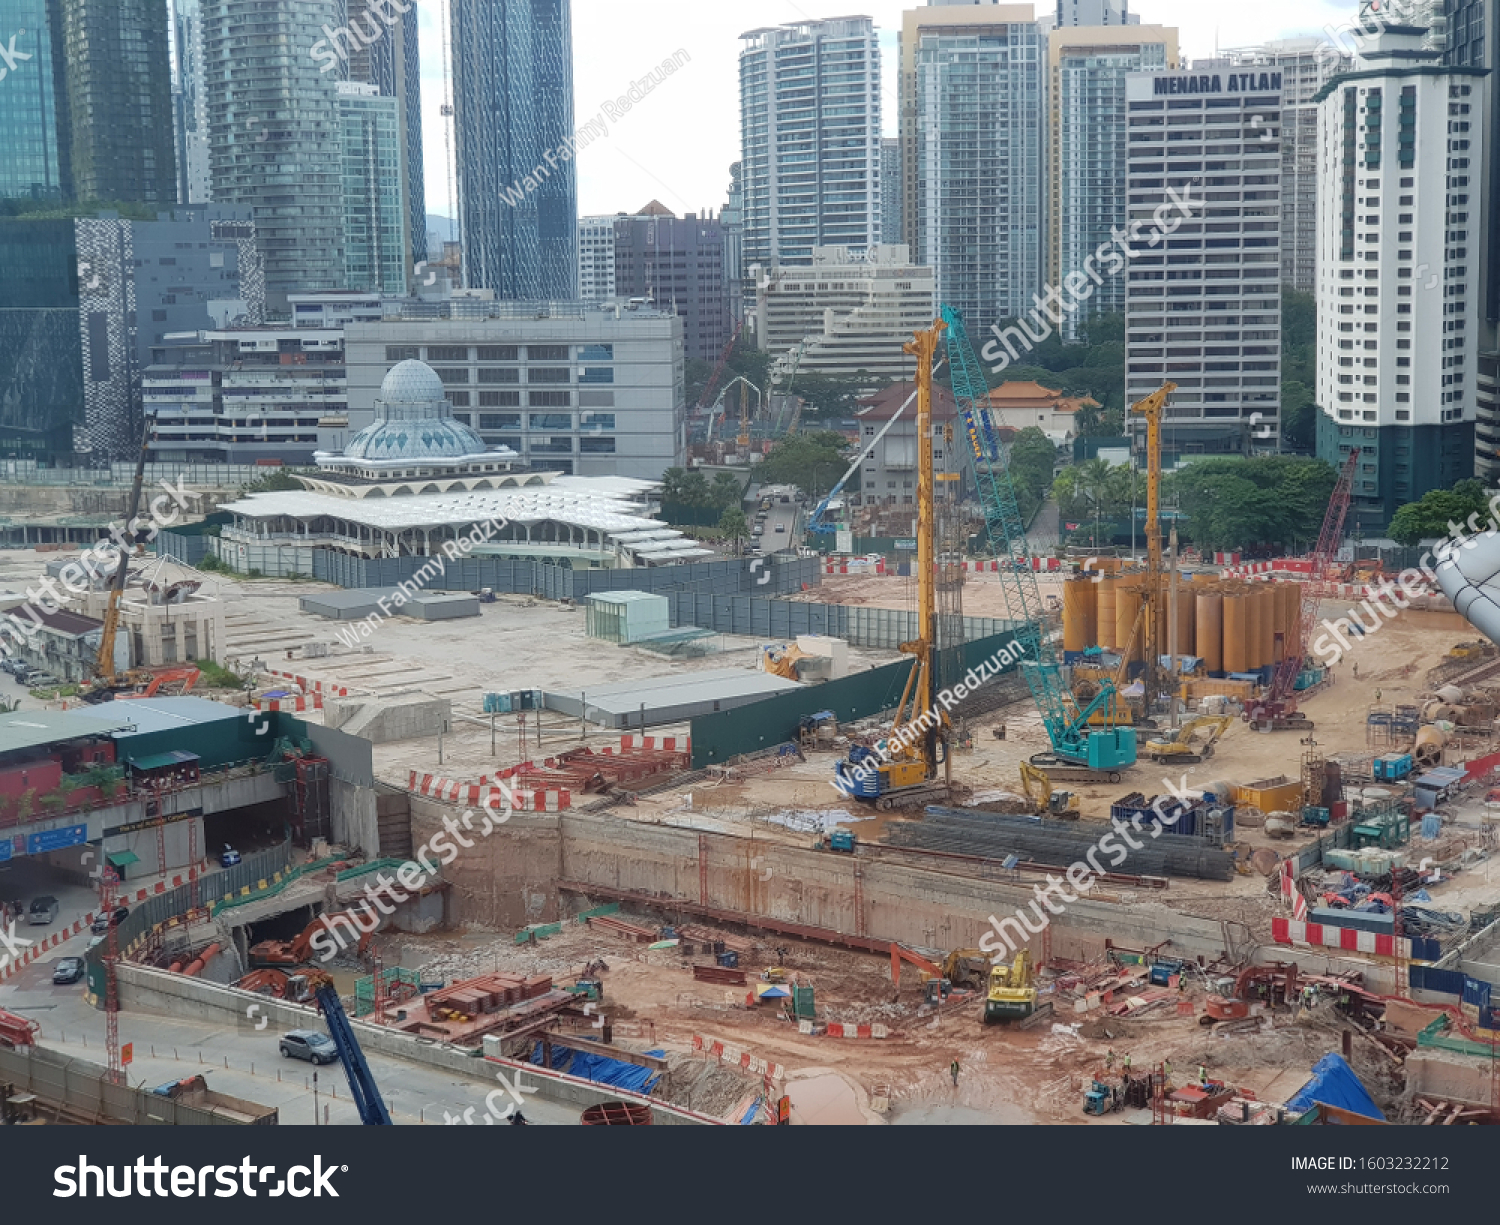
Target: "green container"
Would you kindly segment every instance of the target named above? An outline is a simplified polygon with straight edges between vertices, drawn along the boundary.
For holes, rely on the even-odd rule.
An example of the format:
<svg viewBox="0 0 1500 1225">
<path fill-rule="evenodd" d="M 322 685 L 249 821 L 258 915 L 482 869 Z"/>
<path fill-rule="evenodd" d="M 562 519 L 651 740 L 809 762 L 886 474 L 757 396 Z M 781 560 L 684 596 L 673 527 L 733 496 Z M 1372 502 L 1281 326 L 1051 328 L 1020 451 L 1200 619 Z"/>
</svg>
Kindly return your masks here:
<svg viewBox="0 0 1500 1225">
<path fill-rule="evenodd" d="M 794 990 L 794 1014 L 797 1019 L 815 1020 L 814 988 L 810 986 L 796 986 Z"/>
</svg>

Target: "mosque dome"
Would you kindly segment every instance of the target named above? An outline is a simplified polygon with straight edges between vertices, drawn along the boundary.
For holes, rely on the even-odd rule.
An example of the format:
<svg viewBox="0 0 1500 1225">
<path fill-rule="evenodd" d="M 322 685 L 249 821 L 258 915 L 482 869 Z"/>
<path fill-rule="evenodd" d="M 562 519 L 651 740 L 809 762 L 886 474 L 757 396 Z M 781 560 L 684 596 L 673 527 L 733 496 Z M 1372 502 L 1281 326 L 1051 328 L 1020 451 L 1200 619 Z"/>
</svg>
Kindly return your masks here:
<svg viewBox="0 0 1500 1225">
<path fill-rule="evenodd" d="M 451 460 L 486 454 L 490 449 L 475 431 L 455 419 L 442 382 L 434 369 L 423 362 L 409 359 L 394 366 L 385 377 L 376 404 L 377 421 L 359 432 L 344 451 L 344 458 L 377 461 L 419 462 L 429 460 Z"/>
</svg>

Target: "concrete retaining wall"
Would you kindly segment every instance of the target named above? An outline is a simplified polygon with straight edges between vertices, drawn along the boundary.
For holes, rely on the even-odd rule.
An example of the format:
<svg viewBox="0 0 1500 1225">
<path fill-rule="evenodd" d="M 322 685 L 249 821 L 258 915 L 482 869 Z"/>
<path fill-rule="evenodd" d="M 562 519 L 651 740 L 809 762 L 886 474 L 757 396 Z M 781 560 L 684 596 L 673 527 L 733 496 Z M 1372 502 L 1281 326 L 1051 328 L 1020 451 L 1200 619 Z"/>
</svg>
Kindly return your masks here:
<svg viewBox="0 0 1500 1225">
<path fill-rule="evenodd" d="M 379 744 L 435 737 L 452 726 L 451 702 L 445 699 L 412 698 L 396 699 L 329 698 L 325 702 L 325 716 L 328 726 Z"/>
<path fill-rule="evenodd" d="M 1492 1091 L 1490 1062 L 1439 1050 L 1419 1049 L 1408 1055 L 1405 1065 L 1409 1098 L 1423 1097 L 1471 1103 L 1477 1106 L 1490 1107 Z"/>
</svg>

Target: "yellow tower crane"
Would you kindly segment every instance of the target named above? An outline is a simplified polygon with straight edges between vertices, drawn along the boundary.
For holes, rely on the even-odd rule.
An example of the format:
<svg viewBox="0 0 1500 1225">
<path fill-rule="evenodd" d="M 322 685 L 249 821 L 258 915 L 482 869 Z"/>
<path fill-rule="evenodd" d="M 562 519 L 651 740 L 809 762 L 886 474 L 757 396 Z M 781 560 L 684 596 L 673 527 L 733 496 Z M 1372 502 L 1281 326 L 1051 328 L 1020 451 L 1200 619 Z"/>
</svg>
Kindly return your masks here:
<svg viewBox="0 0 1500 1225">
<path fill-rule="evenodd" d="M 1147 428 L 1147 498 L 1146 515 L 1147 567 L 1143 592 L 1143 604 L 1145 612 L 1145 665 L 1144 676 L 1148 715 L 1156 692 L 1154 680 L 1161 649 L 1158 621 L 1163 605 L 1162 581 L 1164 568 L 1160 524 L 1160 497 L 1162 473 L 1162 424 L 1168 399 L 1178 389 L 1176 383 L 1168 383 L 1133 406 L 1130 413 L 1145 417 Z"/>
</svg>

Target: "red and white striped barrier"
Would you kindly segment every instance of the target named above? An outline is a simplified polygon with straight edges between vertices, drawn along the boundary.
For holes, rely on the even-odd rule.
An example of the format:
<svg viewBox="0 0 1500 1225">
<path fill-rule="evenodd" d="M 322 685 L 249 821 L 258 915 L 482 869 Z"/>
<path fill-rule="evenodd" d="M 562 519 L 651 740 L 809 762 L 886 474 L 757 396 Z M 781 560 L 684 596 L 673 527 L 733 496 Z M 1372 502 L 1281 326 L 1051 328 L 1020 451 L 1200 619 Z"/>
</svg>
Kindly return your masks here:
<svg viewBox="0 0 1500 1225">
<path fill-rule="evenodd" d="M 257 710 L 272 711 L 301 712 L 324 709 L 324 699 L 322 693 L 316 693 L 310 696 L 282 699 L 257 699 L 254 703 Z"/>
<path fill-rule="evenodd" d="M 888 1027 L 882 1024 L 867 1024 L 853 1025 L 830 1022 L 825 1029 L 828 1037 L 856 1039 L 883 1039 L 889 1036 Z"/>
<path fill-rule="evenodd" d="M 328 682 L 313 680 L 291 673 L 272 669 L 268 669 L 266 674 L 272 676 L 293 681 L 306 692 L 310 693 L 314 692 L 341 697 L 350 697 L 349 688 Z"/>
<path fill-rule="evenodd" d="M 626 753 L 637 751 L 672 751 L 687 752 L 691 750 L 690 737 L 665 737 L 626 735 L 621 738 L 619 749 L 607 748 L 602 749 L 603 754 Z"/>
<path fill-rule="evenodd" d="M 81 933 L 84 928 L 92 924 L 95 915 L 91 912 L 66 928 L 52 933 L 34 944 L 27 945 L 24 951 L 5 959 L 0 959 L 0 983 L 4 981 L 53 950 L 66 941 Z M 15 938 L 17 945 L 27 938 L 17 934 Z"/>
<path fill-rule="evenodd" d="M 1344 952 L 1369 954 L 1410 959 L 1412 952 L 1410 939 L 1361 931 L 1324 924 L 1315 924 L 1275 917 L 1272 921 L 1274 939 L 1278 944 L 1328 949 Z"/>
<path fill-rule="evenodd" d="M 408 788 L 413 793 L 448 802 L 498 810 L 511 808 L 531 812 L 559 812 L 571 809 L 571 791 L 564 789 L 512 789 L 504 791 L 492 786 L 486 781 L 469 785 L 411 770 Z"/>
<path fill-rule="evenodd" d="M 785 1075 L 784 1065 L 773 1063 L 753 1055 L 747 1051 L 701 1035 L 693 1035 L 692 1048 L 720 1062 L 738 1066 L 743 1070 L 755 1075 L 766 1076 L 774 1080 L 783 1080 Z"/>
</svg>

